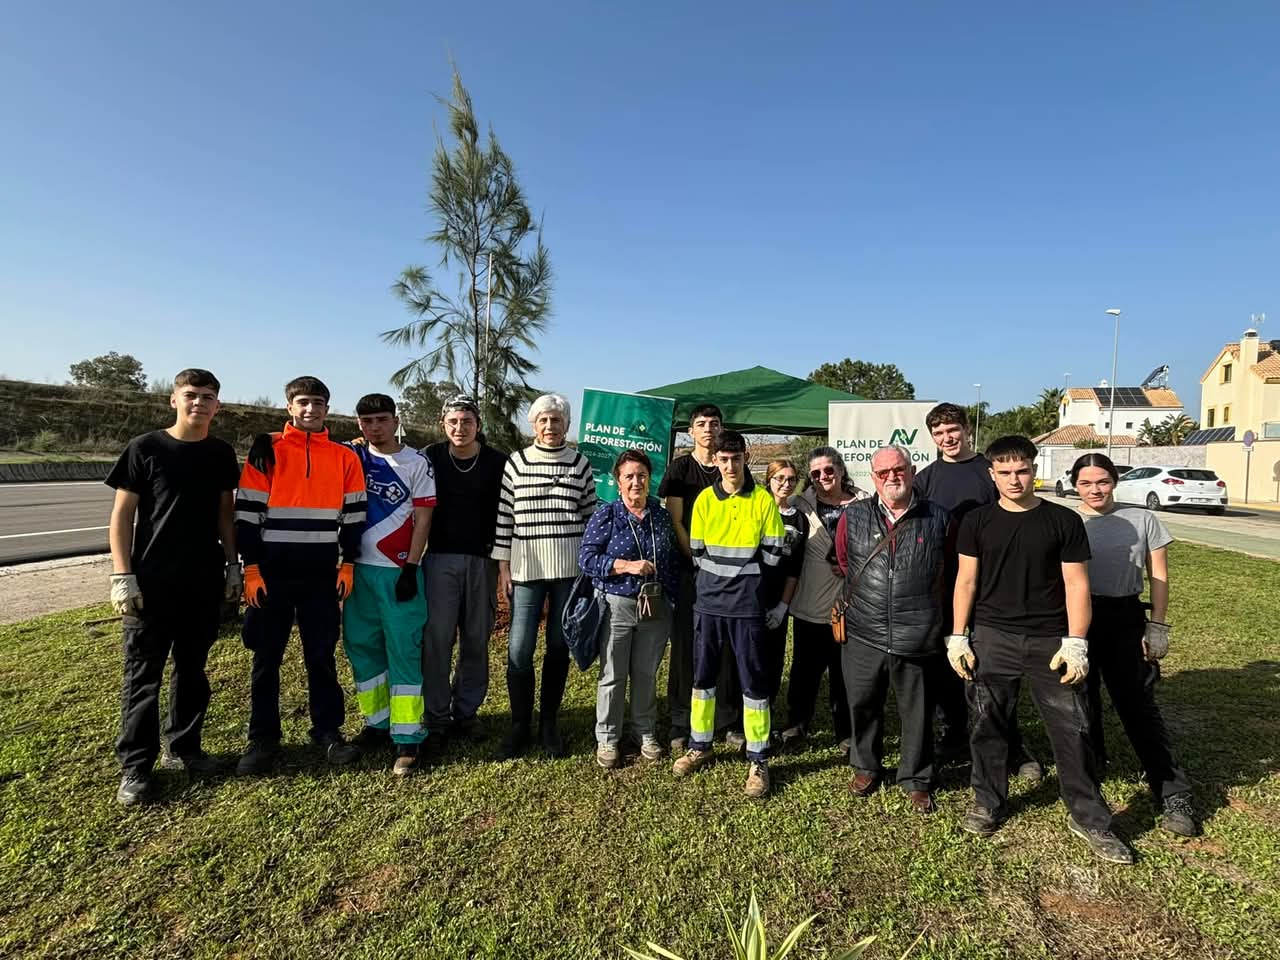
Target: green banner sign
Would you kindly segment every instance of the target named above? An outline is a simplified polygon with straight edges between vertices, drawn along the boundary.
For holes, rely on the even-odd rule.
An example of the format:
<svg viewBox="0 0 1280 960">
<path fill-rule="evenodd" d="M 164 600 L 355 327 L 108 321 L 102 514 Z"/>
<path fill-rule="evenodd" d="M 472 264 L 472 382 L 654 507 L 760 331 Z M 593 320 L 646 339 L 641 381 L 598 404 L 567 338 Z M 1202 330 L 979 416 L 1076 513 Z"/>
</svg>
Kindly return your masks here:
<svg viewBox="0 0 1280 960">
<path fill-rule="evenodd" d="M 627 449 L 639 449 L 649 457 L 654 467 L 650 482 L 650 494 L 656 496 L 670 456 L 671 431 L 674 412 L 674 400 L 634 394 L 587 389 L 583 396 L 578 448 L 591 463 L 598 497 L 603 501 L 617 500 L 618 492 L 612 474 L 612 468 L 618 456 Z"/>
</svg>

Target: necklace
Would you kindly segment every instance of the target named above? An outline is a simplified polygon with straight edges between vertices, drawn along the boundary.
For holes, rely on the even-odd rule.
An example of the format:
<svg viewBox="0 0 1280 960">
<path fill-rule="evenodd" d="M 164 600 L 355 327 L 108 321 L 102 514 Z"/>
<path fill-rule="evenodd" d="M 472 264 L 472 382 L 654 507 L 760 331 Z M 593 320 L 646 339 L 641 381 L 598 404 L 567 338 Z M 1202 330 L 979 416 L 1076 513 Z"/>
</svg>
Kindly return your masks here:
<svg viewBox="0 0 1280 960">
<path fill-rule="evenodd" d="M 690 457 L 703 472 L 704 475 L 711 475 L 714 473 L 718 472 L 718 468 L 714 462 L 708 466 L 704 465 L 691 453 Z"/>
<path fill-rule="evenodd" d="M 455 470 L 461 474 L 465 474 L 470 472 L 474 469 L 478 462 L 479 455 L 479 451 L 471 458 L 463 458 L 472 460 L 470 464 L 465 470 L 459 464 L 458 458 L 453 455 L 451 444 L 447 449 L 450 460 Z"/>
</svg>

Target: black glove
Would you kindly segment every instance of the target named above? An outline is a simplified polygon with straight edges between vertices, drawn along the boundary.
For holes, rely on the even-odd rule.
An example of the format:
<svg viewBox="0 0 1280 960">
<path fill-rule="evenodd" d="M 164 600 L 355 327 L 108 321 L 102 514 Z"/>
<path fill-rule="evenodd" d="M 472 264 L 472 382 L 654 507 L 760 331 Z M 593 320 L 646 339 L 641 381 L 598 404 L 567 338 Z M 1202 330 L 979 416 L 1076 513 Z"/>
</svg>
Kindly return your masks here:
<svg viewBox="0 0 1280 960">
<path fill-rule="evenodd" d="M 247 462 L 257 470 L 264 474 L 269 473 L 275 464 L 273 439 L 270 433 L 260 433 L 255 436 L 247 455 Z"/>
<path fill-rule="evenodd" d="M 418 564 L 406 562 L 403 567 L 395 585 L 395 595 L 398 602 L 406 602 L 416 597 L 418 593 L 418 582 L 417 578 Z"/>
</svg>

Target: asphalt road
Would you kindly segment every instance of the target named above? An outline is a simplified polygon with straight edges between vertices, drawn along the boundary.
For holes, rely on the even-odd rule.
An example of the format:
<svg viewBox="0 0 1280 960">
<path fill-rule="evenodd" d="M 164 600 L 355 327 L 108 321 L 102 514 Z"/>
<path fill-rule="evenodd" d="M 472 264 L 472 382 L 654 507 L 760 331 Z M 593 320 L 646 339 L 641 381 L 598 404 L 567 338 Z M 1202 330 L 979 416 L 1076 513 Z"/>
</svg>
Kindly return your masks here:
<svg viewBox="0 0 1280 960">
<path fill-rule="evenodd" d="M 107 526 L 114 492 L 100 481 L 0 484 L 0 565 L 105 552 L 108 548 Z"/>
<path fill-rule="evenodd" d="M 100 482 L 56 482 L 48 483 L 0 484 L 0 565 L 106 552 L 107 548 L 107 525 L 113 492 Z M 1233 505 L 1224 517 L 1212 517 L 1196 511 L 1165 511 L 1159 514 L 1175 537 L 1183 539 L 1280 559 L 1280 512 L 1249 509 Z M 1075 497 L 1059 501 L 1074 508 L 1080 503 Z"/>
</svg>

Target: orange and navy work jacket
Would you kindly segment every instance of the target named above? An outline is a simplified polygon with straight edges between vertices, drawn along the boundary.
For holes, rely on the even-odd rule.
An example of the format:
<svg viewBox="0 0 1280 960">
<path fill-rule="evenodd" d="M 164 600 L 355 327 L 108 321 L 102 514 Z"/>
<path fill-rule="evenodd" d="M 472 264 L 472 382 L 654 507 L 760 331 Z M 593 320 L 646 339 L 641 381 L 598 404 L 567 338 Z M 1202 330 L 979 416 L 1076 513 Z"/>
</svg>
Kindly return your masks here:
<svg viewBox="0 0 1280 960">
<path fill-rule="evenodd" d="M 306 432 L 287 424 L 282 433 L 272 435 L 275 465 L 266 475 L 247 463 L 243 467 L 235 502 L 235 523 L 238 548 L 245 564 L 260 564 L 264 571 L 286 576 L 333 572 L 340 555 L 343 563 L 353 562 L 358 555 L 366 518 L 366 485 L 359 459 L 350 447 L 330 440 L 328 431 Z"/>
</svg>

